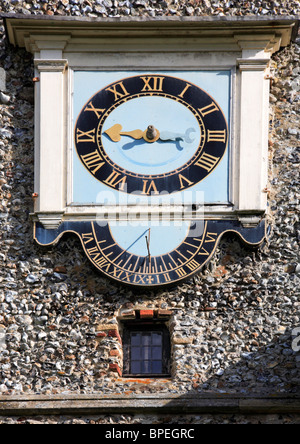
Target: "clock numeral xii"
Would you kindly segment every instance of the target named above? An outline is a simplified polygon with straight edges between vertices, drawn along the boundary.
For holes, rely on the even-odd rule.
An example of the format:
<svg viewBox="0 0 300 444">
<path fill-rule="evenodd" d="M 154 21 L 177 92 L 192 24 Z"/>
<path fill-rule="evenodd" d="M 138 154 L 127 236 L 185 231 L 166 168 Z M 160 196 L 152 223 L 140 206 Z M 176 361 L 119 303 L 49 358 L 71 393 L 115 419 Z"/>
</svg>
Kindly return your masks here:
<svg viewBox="0 0 300 444">
<path fill-rule="evenodd" d="M 163 91 L 163 84 L 165 77 L 156 77 L 152 76 L 154 77 L 141 77 L 141 78 L 144 82 L 144 86 L 142 90 L 142 92 L 147 91 Z"/>
</svg>

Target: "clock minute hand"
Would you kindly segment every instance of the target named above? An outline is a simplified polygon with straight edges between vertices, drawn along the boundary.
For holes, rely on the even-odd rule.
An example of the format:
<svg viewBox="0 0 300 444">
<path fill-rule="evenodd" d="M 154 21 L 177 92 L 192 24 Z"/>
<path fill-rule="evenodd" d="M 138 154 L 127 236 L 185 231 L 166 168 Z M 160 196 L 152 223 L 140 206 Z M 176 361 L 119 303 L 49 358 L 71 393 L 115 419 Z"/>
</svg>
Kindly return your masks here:
<svg viewBox="0 0 300 444">
<path fill-rule="evenodd" d="M 186 130 L 185 134 L 175 133 L 167 131 L 161 132 L 160 136 L 160 140 L 165 141 L 173 141 L 177 142 L 176 146 L 179 151 L 181 151 L 185 148 L 179 143 L 182 142 L 189 143 L 189 144 L 193 142 L 194 140 L 195 139 L 191 138 L 191 133 L 192 133 L 196 132 L 194 128 L 190 128 Z"/>
<path fill-rule="evenodd" d="M 191 138 L 191 133 L 192 133 L 196 132 L 194 128 L 190 128 L 186 130 L 185 134 L 180 133 L 176 133 L 168 131 L 164 131 L 160 133 L 160 139 L 163 141 L 169 141 L 167 140 L 176 141 L 183 141 L 187 143 L 191 143 L 195 140 Z"/>
</svg>

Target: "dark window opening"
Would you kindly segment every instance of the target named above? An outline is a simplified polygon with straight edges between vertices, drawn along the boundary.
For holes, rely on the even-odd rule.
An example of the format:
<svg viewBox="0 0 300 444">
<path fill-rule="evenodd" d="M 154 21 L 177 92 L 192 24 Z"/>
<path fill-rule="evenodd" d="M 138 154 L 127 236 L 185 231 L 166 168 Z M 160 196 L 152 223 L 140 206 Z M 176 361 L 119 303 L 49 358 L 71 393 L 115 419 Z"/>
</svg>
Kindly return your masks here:
<svg viewBox="0 0 300 444">
<path fill-rule="evenodd" d="M 125 323 L 124 328 L 123 340 L 124 356 L 123 376 L 158 377 L 165 377 L 170 376 L 170 338 L 168 329 L 164 324 L 146 323 L 139 323 L 131 324 Z"/>
</svg>

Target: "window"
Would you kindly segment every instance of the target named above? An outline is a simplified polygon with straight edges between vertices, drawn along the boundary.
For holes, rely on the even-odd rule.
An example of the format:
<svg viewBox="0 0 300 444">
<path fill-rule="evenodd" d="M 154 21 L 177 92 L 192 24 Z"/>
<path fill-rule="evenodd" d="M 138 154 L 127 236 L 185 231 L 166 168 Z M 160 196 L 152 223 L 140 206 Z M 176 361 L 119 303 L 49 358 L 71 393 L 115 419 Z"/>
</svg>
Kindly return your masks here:
<svg viewBox="0 0 300 444">
<path fill-rule="evenodd" d="M 148 376 L 155 377 L 170 376 L 170 341 L 169 332 L 166 326 L 163 324 L 148 323 L 150 324 L 140 323 L 130 324 L 126 323 L 124 326 L 123 343 L 124 349 L 124 358 L 123 375 L 128 376 L 137 376 L 144 377 Z"/>
</svg>

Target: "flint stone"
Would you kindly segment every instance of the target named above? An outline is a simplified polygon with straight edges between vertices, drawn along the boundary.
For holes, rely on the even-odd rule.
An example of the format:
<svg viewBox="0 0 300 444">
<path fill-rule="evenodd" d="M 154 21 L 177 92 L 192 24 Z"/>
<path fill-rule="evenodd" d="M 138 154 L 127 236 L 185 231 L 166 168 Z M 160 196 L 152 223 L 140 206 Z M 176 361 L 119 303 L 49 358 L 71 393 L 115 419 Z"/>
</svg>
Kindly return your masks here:
<svg viewBox="0 0 300 444">
<path fill-rule="evenodd" d="M 38 277 L 32 274 L 31 274 L 26 278 L 26 282 L 29 283 L 33 284 L 37 282 L 39 279 Z"/>
<path fill-rule="evenodd" d="M 27 325 L 27 326 L 32 324 L 32 320 L 30 316 L 28 315 L 20 315 L 16 317 L 17 322 L 18 322 L 23 325 Z"/>
<path fill-rule="evenodd" d="M 0 92 L 0 103 L 1 103 L 5 105 L 7 105 L 10 101 L 11 100 L 10 96 L 7 95 L 2 92 Z"/>
</svg>

